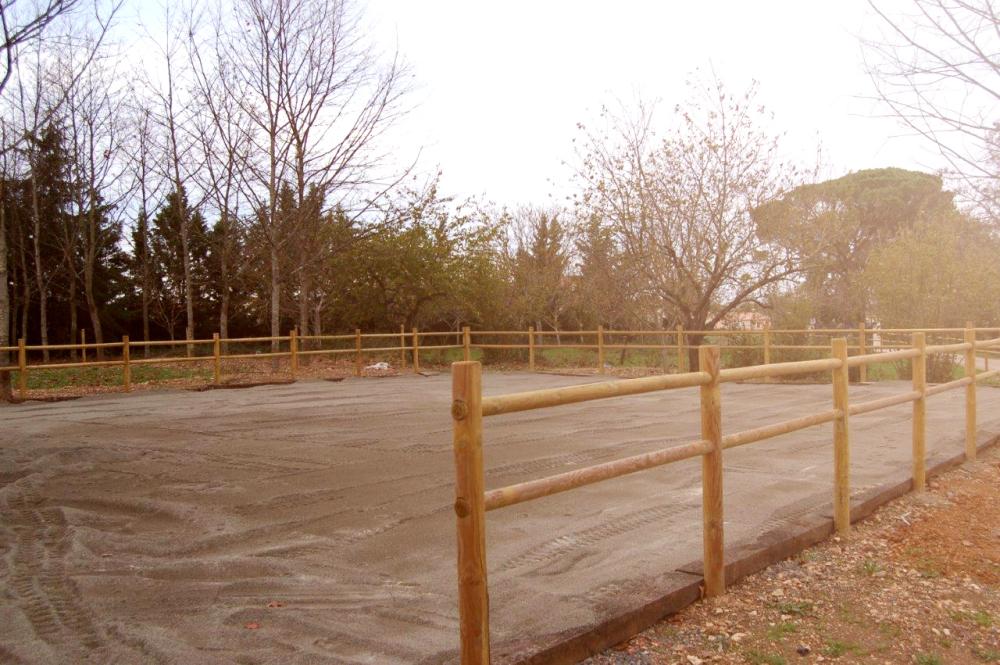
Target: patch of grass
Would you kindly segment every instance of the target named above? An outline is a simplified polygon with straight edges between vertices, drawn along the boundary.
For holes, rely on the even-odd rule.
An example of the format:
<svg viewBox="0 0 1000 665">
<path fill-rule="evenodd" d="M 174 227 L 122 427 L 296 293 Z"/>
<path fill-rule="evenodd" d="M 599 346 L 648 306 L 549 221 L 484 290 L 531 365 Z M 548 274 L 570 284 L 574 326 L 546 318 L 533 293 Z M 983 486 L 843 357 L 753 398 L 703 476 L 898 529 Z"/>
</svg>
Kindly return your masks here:
<svg viewBox="0 0 1000 665">
<path fill-rule="evenodd" d="M 806 601 L 788 601 L 776 604 L 775 607 L 780 613 L 793 616 L 809 616 L 812 614 L 814 607 L 813 603 Z"/>
<path fill-rule="evenodd" d="M 779 654 L 774 654 L 766 653 L 754 650 L 749 650 L 745 655 L 746 661 L 752 665 L 787 665 L 786 659 Z"/>
<path fill-rule="evenodd" d="M 881 634 L 889 638 L 894 638 L 899 637 L 902 633 L 902 629 L 895 624 L 887 622 L 882 622 L 878 624 L 878 629 Z"/>
<path fill-rule="evenodd" d="M 943 571 L 940 562 L 931 557 L 927 556 L 924 550 L 918 547 L 911 547 L 906 550 L 905 554 L 912 559 L 914 566 L 922 578 L 929 579 L 935 579 L 943 576 Z"/>
<path fill-rule="evenodd" d="M 829 640 L 823 650 L 823 655 L 832 658 L 838 658 L 848 653 L 853 653 L 858 651 L 858 646 L 852 643 L 846 642 L 839 640 Z"/>
<path fill-rule="evenodd" d="M 957 610 L 950 612 L 950 616 L 953 620 L 961 622 L 970 622 L 975 624 L 982 628 L 989 628 L 993 626 L 994 620 L 992 616 L 988 611 L 982 610 L 978 610 L 974 612 L 970 612 L 965 610 Z"/>
<path fill-rule="evenodd" d="M 938 655 L 934 654 L 921 653 L 916 655 L 914 659 L 916 665 L 944 665 L 944 662 Z"/>
<path fill-rule="evenodd" d="M 990 628 L 994 622 L 992 617 L 988 611 L 980 610 L 973 613 L 972 618 L 977 625 L 983 628 Z"/>
<path fill-rule="evenodd" d="M 984 649 L 974 648 L 973 651 L 978 658 L 988 663 L 993 663 L 1000 662 L 1000 650 L 990 648 Z"/>
<path fill-rule="evenodd" d="M 767 632 L 768 638 L 773 641 L 780 642 L 784 640 L 788 635 L 798 632 L 798 626 L 792 622 L 781 622 L 770 627 Z"/>
<path fill-rule="evenodd" d="M 865 575 L 870 577 L 883 570 L 881 565 L 876 561 L 869 559 L 864 561 L 861 567 L 862 571 Z"/>
</svg>

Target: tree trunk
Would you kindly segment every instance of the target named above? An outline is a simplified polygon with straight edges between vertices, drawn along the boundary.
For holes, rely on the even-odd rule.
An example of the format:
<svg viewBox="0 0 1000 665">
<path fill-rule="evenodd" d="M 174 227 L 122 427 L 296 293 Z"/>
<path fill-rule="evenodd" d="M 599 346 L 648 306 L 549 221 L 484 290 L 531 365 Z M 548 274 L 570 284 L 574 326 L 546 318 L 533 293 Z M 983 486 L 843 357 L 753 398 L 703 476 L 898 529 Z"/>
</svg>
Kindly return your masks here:
<svg viewBox="0 0 1000 665">
<path fill-rule="evenodd" d="M 68 294 L 70 322 L 70 343 L 73 344 L 77 343 L 78 335 L 78 318 L 76 296 L 76 273 L 71 265 L 67 271 L 68 281 Z M 75 363 L 78 354 L 76 348 L 71 349 L 71 358 Z"/>
<path fill-rule="evenodd" d="M 41 227 L 36 180 L 32 171 L 29 181 L 31 197 L 33 236 L 33 248 L 36 286 L 39 296 L 39 323 L 41 344 L 46 347 L 49 343 L 48 336 L 47 313 L 47 289 L 43 274 L 43 262 L 41 252 Z M 48 349 L 43 349 L 43 361 L 47 363 L 50 359 L 50 353 Z"/>
<path fill-rule="evenodd" d="M 184 289 L 186 316 L 185 339 L 190 340 L 194 337 L 193 289 L 190 244 L 190 230 L 187 221 L 187 214 L 186 207 L 179 204 L 178 208 L 182 217 L 180 226 L 181 244 L 183 255 Z M 187 354 L 190 358 L 193 352 L 193 345 L 187 345 Z M 178 201 L 180 201 L 180 191 L 177 191 Z"/>
<path fill-rule="evenodd" d="M 0 188 L 0 347 L 11 346 L 11 304 L 8 286 L 8 254 L 6 208 L 3 202 L 5 198 Z M 11 401 L 12 397 L 11 381 L 10 372 L 0 372 L 0 401 Z M 0 352 L 0 365 L 11 365 L 10 354 L 6 352 Z"/>
<path fill-rule="evenodd" d="M 151 288 L 149 250 L 148 216 L 146 211 L 144 198 L 140 222 L 139 234 L 141 238 L 142 250 L 139 259 L 141 263 L 141 310 L 143 334 L 143 341 L 150 342 L 150 292 Z M 143 354 L 146 359 L 150 357 L 150 347 L 147 343 L 144 347 Z"/>
<path fill-rule="evenodd" d="M 704 335 L 685 332 L 685 343 L 690 347 L 688 350 L 688 371 L 698 371 L 699 363 L 699 347 L 704 339 Z M 704 324 L 696 324 L 689 326 L 693 329 L 703 329 Z"/>
<path fill-rule="evenodd" d="M 94 291 L 94 277 L 98 237 L 96 216 L 98 212 L 92 203 L 91 208 L 88 212 L 87 245 L 85 253 L 84 278 L 84 292 L 96 344 L 103 344 L 103 332 L 100 320 L 98 305 Z M 103 348 L 97 347 L 96 356 L 98 361 L 104 360 Z"/>
<path fill-rule="evenodd" d="M 278 250 L 272 240 L 270 253 L 271 273 L 271 300 L 270 323 L 270 336 L 273 338 L 280 336 L 280 299 L 281 293 L 280 270 Z M 279 352 L 279 342 L 276 338 L 271 340 L 271 348 L 272 352 Z"/>
<path fill-rule="evenodd" d="M 298 329 L 300 335 L 308 335 L 310 311 L 309 304 L 309 295 L 311 288 L 311 279 L 308 271 L 304 265 L 301 269 L 300 281 Z M 303 345 L 302 348 L 307 349 L 308 345 Z M 310 358 L 307 355 L 305 359 Z"/>
</svg>

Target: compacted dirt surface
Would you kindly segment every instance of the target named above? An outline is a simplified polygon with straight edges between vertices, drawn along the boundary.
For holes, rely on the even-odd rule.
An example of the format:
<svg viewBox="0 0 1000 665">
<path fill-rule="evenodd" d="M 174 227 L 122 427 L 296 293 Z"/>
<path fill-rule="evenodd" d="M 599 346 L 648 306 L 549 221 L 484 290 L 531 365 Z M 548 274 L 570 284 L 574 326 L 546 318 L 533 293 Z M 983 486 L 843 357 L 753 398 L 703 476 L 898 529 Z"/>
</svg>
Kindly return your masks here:
<svg viewBox="0 0 1000 665">
<path fill-rule="evenodd" d="M 1000 663 L 1000 450 L 993 448 L 976 461 L 933 480 L 926 494 L 912 494 L 888 505 L 856 527 L 848 540 L 836 538 L 752 576 L 732 588 L 727 596 L 694 605 L 625 643 L 587 661 L 589 665 L 633 665 L 719 663 L 782 664 L 822 662 L 903 663 L 926 665 L 949 663 Z"/>
<path fill-rule="evenodd" d="M 449 375 L 297 382 L 238 390 L 98 395 L 65 402 L 0 406 L 0 663 L 436 663 L 456 661 L 457 621 Z M 487 519 L 494 663 L 512 662 L 698 579 L 689 565 L 701 557 L 700 462 L 689 461 L 490 513 Z M 485 423 L 486 486 L 502 486 L 696 439 L 699 427 L 698 392 L 693 388 L 490 418 Z M 763 531 L 829 513 L 832 471 L 830 425 L 725 452 L 726 533 L 728 544 L 754 542 Z M 910 407 L 906 405 L 852 419 L 852 484 L 859 493 L 905 477 L 910 463 Z M 830 408 L 830 385 L 726 385 L 723 390 L 724 428 L 729 433 Z M 928 439 L 930 457 L 948 457 L 962 450 L 963 398 L 960 390 L 929 398 Z M 484 392 L 494 394 L 593 381 L 597 378 L 487 372 Z M 1000 390 L 979 390 L 981 441 L 1000 433 Z M 909 390 L 908 383 L 851 386 L 855 402 Z M 907 585 L 915 591 L 931 580 L 916 575 Z M 968 609 L 974 625 L 980 606 L 970 595 Z M 829 573 L 854 575 L 854 568 Z"/>
</svg>

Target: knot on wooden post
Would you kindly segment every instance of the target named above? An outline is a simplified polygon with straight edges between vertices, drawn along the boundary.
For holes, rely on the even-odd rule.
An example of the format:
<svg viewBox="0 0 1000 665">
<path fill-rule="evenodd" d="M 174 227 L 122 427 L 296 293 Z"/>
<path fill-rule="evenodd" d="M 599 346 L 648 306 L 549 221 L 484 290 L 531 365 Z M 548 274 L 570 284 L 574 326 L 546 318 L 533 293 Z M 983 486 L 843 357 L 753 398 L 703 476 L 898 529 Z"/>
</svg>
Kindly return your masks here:
<svg viewBox="0 0 1000 665">
<path fill-rule="evenodd" d="M 468 406 L 466 402 L 462 400 L 456 400 L 452 402 L 451 413 L 454 420 L 462 421 L 468 416 Z"/>
<path fill-rule="evenodd" d="M 465 498 L 457 498 L 454 504 L 454 510 L 457 517 L 462 518 L 469 516 L 470 512 L 470 506 L 468 502 Z"/>
</svg>

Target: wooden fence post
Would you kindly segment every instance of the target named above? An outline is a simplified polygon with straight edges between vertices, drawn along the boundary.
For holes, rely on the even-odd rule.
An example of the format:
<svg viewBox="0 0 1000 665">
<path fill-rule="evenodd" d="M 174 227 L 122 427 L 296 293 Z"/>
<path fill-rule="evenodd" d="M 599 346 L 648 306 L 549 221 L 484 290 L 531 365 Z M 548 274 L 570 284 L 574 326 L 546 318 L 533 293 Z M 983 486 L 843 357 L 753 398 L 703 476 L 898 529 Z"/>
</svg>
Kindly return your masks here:
<svg viewBox="0 0 1000 665">
<path fill-rule="evenodd" d="M 86 362 L 86 358 L 87 354 L 86 349 L 86 329 L 81 328 L 80 333 L 80 338 L 82 358 L 82 362 Z"/>
<path fill-rule="evenodd" d="M 866 338 L 866 330 L 865 323 L 861 322 L 859 325 L 858 334 L 858 342 L 859 350 L 858 355 L 867 355 Z M 864 363 L 858 366 L 858 377 L 859 383 L 867 383 L 867 367 Z"/>
<path fill-rule="evenodd" d="M 412 335 L 413 345 L 412 350 L 413 356 L 412 360 L 414 373 L 420 373 L 419 356 L 419 335 L 418 330 L 415 326 L 412 330 Z"/>
<path fill-rule="evenodd" d="M 918 492 L 923 491 L 926 485 L 926 471 L 925 467 L 926 449 L 926 338 L 923 332 L 912 333 L 912 348 L 919 350 L 919 355 L 912 360 L 912 389 L 920 393 L 920 397 L 913 402 L 912 428 L 913 484 L 913 489 Z"/>
<path fill-rule="evenodd" d="M 764 356 L 763 363 L 766 365 L 771 363 L 771 332 L 770 325 L 766 324 L 763 331 L 764 339 L 764 347 L 763 352 Z M 773 381 L 772 377 L 768 377 L 764 379 L 765 384 Z"/>
<path fill-rule="evenodd" d="M 128 335 L 124 335 L 122 338 L 123 378 L 124 392 L 131 392 L 131 378 L 130 355 L 130 344 Z"/>
<path fill-rule="evenodd" d="M 684 346 L 684 334 L 682 325 L 678 324 L 676 328 L 677 358 L 677 369 L 678 373 L 682 373 L 686 371 L 686 356 Z"/>
<path fill-rule="evenodd" d="M 361 329 L 355 329 L 355 377 L 362 377 L 363 367 L 362 340 Z"/>
<path fill-rule="evenodd" d="M 220 333 L 213 333 L 213 381 L 214 385 L 220 385 L 221 379 L 221 352 Z"/>
<path fill-rule="evenodd" d="M 598 358 L 598 367 L 600 375 L 605 373 L 604 337 L 603 326 L 598 325 L 597 334 Z"/>
<path fill-rule="evenodd" d="M 970 344 L 970 348 L 965 351 L 965 376 L 971 379 L 966 388 L 965 433 L 965 451 L 967 460 L 975 460 L 977 455 L 977 395 L 976 376 L 977 372 L 975 351 L 976 335 L 972 322 L 967 322 L 965 332 L 965 342 Z"/>
<path fill-rule="evenodd" d="M 849 379 L 847 341 L 845 337 L 832 340 L 832 354 L 834 358 L 841 361 L 841 367 L 832 370 L 833 399 L 834 407 L 840 414 L 834 421 L 834 522 L 837 533 L 844 537 L 849 535 L 851 526 L 850 511 L 850 458 L 849 435 L 849 400 L 848 387 Z"/>
<path fill-rule="evenodd" d="M 471 332 L 469 326 L 464 326 L 462 335 L 463 343 L 463 360 L 467 362 L 471 360 Z"/>
<path fill-rule="evenodd" d="M 400 324 L 400 367 L 401 369 L 405 368 L 407 363 L 406 358 L 406 341 L 405 324 Z"/>
<path fill-rule="evenodd" d="M 720 354 L 719 347 L 714 345 L 699 347 L 699 370 L 711 374 L 711 383 L 700 387 L 701 417 L 701 437 L 712 445 L 713 450 L 702 456 L 704 576 L 705 596 L 711 597 L 723 594 L 725 590 L 724 559 L 723 480 L 721 417 L 721 393 L 719 381 L 719 366 Z"/>
<path fill-rule="evenodd" d="M 486 665 L 490 662 L 489 647 L 489 605 L 486 558 L 484 478 L 482 442 L 481 367 L 480 362 L 459 362 L 452 365 L 453 393 L 452 412 L 453 424 L 453 442 L 456 476 L 454 509 L 457 517 L 457 559 L 461 654 L 461 665 Z"/>
<path fill-rule="evenodd" d="M 25 401 L 27 392 L 27 360 L 25 338 L 18 338 L 18 384 L 19 398 Z"/>
<path fill-rule="evenodd" d="M 534 372 L 535 370 L 535 340 L 534 327 L 529 325 L 528 332 L 529 358 L 529 371 Z"/>
</svg>

